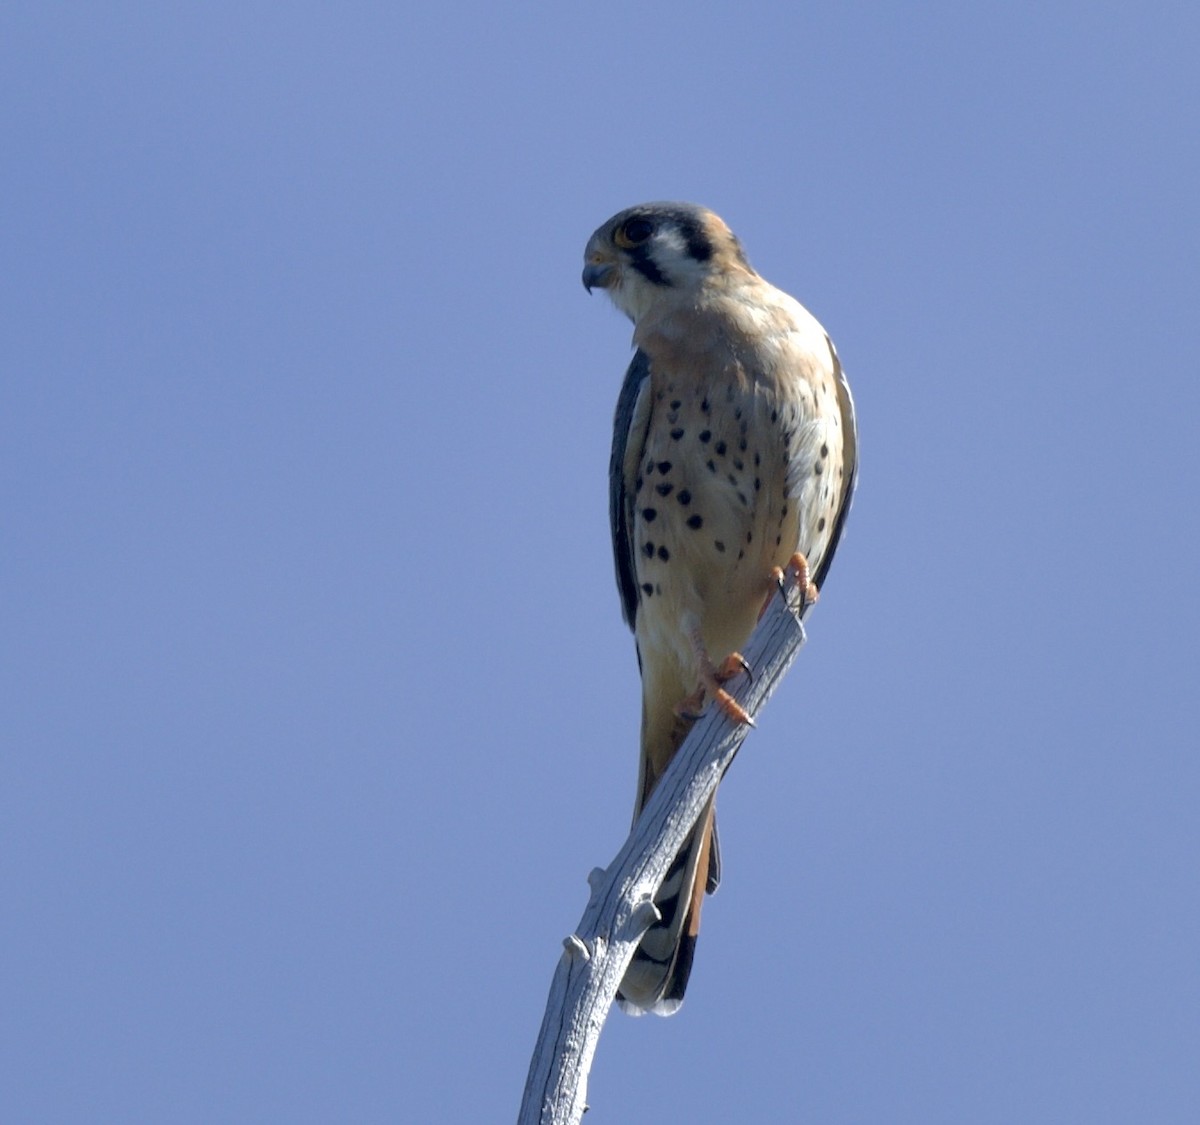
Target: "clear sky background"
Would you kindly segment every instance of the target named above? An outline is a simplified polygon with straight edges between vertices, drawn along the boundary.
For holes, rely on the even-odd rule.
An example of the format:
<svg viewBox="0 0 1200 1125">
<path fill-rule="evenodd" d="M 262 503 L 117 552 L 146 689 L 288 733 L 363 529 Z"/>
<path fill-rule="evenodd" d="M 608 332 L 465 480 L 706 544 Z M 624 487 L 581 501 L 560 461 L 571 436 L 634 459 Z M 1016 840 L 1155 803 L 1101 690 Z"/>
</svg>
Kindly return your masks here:
<svg viewBox="0 0 1200 1125">
<path fill-rule="evenodd" d="M 708 905 L 688 1002 L 674 1020 L 610 1018 L 592 1073 L 589 1122 L 1188 1122 L 1200 1121 L 1200 455 L 1200 144 L 1200 14 L 1194 3 L 428 5 L 13 3 L 0 14 L 0 460 L 2 467 L 0 790 L 0 1078 L 6 1122 L 475 1122 L 513 1119 L 561 941 L 583 913 L 588 869 L 609 862 L 625 836 L 637 773 L 638 673 L 612 579 L 605 493 L 611 412 L 629 352 L 629 323 L 578 282 L 585 238 L 614 211 L 649 198 L 693 199 L 725 216 L 761 273 L 808 304 L 836 340 L 859 402 L 863 471 L 852 520 L 799 661 L 747 743 L 720 794 L 726 882 Z"/>
</svg>

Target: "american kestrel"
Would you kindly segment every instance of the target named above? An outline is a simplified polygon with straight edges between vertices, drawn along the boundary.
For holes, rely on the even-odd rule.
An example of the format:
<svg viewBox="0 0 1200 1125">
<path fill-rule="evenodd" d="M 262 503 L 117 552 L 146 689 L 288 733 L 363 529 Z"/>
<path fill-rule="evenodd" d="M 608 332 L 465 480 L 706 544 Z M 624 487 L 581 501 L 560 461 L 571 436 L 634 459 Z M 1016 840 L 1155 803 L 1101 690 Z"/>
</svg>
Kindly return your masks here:
<svg viewBox="0 0 1200 1125">
<path fill-rule="evenodd" d="M 796 300 L 764 281 L 750 265 L 738 240 L 717 214 L 689 203 L 650 203 L 619 212 L 592 235 L 585 250 L 584 285 L 603 289 L 634 324 L 634 353 L 616 407 L 610 474 L 610 514 L 618 585 L 625 619 L 634 631 L 643 687 L 640 769 L 635 820 L 707 697 L 741 720 L 746 715 L 721 686 L 740 662 L 738 654 L 789 564 L 794 566 L 805 597 L 813 600 L 827 573 L 849 508 L 856 474 L 857 446 L 854 406 L 836 353 L 826 331 Z M 669 1015 L 680 1007 L 691 968 L 704 893 L 715 889 L 720 873 L 712 802 L 655 897 L 662 918 L 646 932 L 621 984 L 617 1000 L 627 1012 Z"/>
</svg>

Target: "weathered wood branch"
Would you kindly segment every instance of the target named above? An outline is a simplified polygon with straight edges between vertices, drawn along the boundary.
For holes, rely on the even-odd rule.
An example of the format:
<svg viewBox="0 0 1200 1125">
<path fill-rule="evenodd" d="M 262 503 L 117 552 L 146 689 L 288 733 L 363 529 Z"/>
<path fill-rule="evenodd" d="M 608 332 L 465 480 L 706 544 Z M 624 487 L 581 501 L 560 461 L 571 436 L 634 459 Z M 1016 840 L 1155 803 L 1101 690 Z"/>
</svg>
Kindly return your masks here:
<svg viewBox="0 0 1200 1125">
<path fill-rule="evenodd" d="M 517 1125 L 578 1125 L 585 1110 L 587 1078 L 603 1025 L 640 937 L 657 916 L 654 895 L 750 728 L 732 723 L 717 707 L 710 707 L 692 730 L 668 767 L 621 850 L 607 869 L 594 869 L 588 878 L 592 893 L 577 930 L 563 941 L 564 950 L 555 972 L 546 1009 L 527 1079 Z M 741 675 L 726 686 L 753 718 L 761 710 L 806 640 L 800 614 L 783 596 L 773 599 L 742 654 L 753 671 L 753 679 Z"/>
</svg>

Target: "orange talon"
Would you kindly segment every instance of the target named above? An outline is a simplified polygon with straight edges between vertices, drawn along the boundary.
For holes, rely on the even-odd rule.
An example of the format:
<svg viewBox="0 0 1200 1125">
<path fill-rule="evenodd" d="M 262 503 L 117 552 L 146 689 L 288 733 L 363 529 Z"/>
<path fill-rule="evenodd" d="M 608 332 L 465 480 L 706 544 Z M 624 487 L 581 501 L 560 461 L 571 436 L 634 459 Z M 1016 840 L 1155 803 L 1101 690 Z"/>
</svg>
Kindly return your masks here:
<svg viewBox="0 0 1200 1125">
<path fill-rule="evenodd" d="M 795 571 L 796 586 L 800 592 L 800 602 L 797 612 L 804 613 L 808 607 L 816 603 L 819 597 L 818 589 L 811 579 L 811 571 L 806 557 L 802 553 L 796 552 L 789 561 L 787 569 Z M 786 598 L 786 574 L 784 568 L 774 567 L 771 573 L 771 579 L 778 587 L 781 594 Z M 760 621 L 769 606 L 772 595 L 768 596 L 759 614 Z"/>
<path fill-rule="evenodd" d="M 819 597 L 819 591 L 811 579 L 811 573 L 808 561 L 804 554 L 797 552 L 789 562 L 789 568 L 795 568 L 797 585 L 801 592 L 801 600 L 800 611 L 803 612 L 808 606 L 816 603 Z"/>
<path fill-rule="evenodd" d="M 723 688 L 717 686 L 712 691 L 714 702 L 732 722 L 755 727 L 755 723 L 749 713 Z"/>
<path fill-rule="evenodd" d="M 740 704 L 721 686 L 739 673 L 743 673 L 753 681 L 752 671 L 748 663 L 740 653 L 734 652 L 727 656 L 719 667 L 712 669 L 713 682 L 710 689 L 716 703 L 732 721 L 755 726 L 753 720 Z"/>
<path fill-rule="evenodd" d="M 777 591 L 785 600 L 787 596 L 784 569 L 777 566 L 772 568 L 770 579 L 771 583 L 777 588 L 766 596 L 759 611 L 757 621 L 761 621 L 766 614 Z"/>
<path fill-rule="evenodd" d="M 751 675 L 751 669 L 740 653 L 732 653 L 724 659 L 719 667 L 714 665 L 708 655 L 698 629 L 690 635 L 699 670 L 700 685 L 695 693 L 684 700 L 677 706 L 676 713 L 688 718 L 692 708 L 700 708 L 706 695 L 733 721 L 754 727 L 753 719 L 722 685 L 740 672 Z"/>
<path fill-rule="evenodd" d="M 735 652 L 727 656 L 720 666 L 713 671 L 718 683 L 723 684 L 740 673 L 744 673 L 753 682 L 753 674 L 750 665 L 740 653 Z"/>
</svg>

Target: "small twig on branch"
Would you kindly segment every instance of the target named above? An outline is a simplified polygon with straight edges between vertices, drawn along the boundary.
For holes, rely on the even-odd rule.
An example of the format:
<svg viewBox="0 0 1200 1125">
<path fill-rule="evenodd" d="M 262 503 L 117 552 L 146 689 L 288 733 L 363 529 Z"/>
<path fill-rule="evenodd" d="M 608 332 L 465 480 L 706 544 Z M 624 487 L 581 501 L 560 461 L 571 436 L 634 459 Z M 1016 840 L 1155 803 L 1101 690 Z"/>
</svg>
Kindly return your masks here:
<svg viewBox="0 0 1200 1125">
<path fill-rule="evenodd" d="M 617 990 L 641 936 L 657 916 L 654 895 L 750 728 L 730 721 L 719 707 L 710 706 L 688 735 L 656 787 L 622 849 L 607 869 L 594 868 L 588 878 L 592 893 L 578 928 L 563 941 L 564 950 L 557 967 L 526 1083 L 518 1125 L 578 1125 L 585 1110 L 587 1078 L 598 1040 Z M 740 677 L 726 686 L 752 718 L 761 710 L 803 645 L 806 636 L 796 606 L 783 597 L 774 598 L 743 652 L 754 678 Z M 794 602 L 799 592 L 789 589 Z"/>
</svg>

